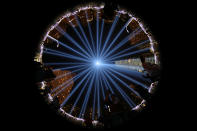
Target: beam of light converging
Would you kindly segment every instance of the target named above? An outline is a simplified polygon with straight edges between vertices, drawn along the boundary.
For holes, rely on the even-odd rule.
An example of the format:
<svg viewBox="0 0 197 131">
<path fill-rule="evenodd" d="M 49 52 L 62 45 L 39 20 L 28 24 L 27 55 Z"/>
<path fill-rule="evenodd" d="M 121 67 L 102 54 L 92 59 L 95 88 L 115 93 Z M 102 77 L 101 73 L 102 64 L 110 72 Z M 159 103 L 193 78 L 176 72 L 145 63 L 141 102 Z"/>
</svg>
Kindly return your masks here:
<svg viewBox="0 0 197 131">
<path fill-rule="evenodd" d="M 88 25 L 89 34 L 91 39 L 92 47 L 92 48 L 95 53 L 96 49 L 93 37 L 92 30 L 90 24 L 88 20 L 88 15 L 86 10 L 85 12 Z"/>
<path fill-rule="evenodd" d="M 98 46 L 99 42 L 99 13 L 97 9 L 97 15 L 96 28 L 96 46 L 97 50 L 96 54 L 98 58 L 99 49 L 98 51 L 99 48 L 99 44 Z"/>
<path fill-rule="evenodd" d="M 81 58 L 77 56 L 72 55 L 62 52 L 47 48 L 45 48 L 45 51 L 44 49 L 43 53 L 53 55 L 62 57 L 76 60 L 85 62 L 89 62 L 87 59 Z"/>
<path fill-rule="evenodd" d="M 83 28 L 81 25 L 80 21 L 78 19 L 77 15 L 75 15 L 75 20 L 76 18 L 77 24 L 78 24 L 83 36 L 85 40 L 87 45 L 88 45 L 90 52 L 92 52 L 93 55 L 92 47 L 91 49 L 90 44 L 87 38 Z"/>
<path fill-rule="evenodd" d="M 104 84 L 106 88 L 106 90 L 111 90 L 109 91 L 113 94 L 115 94 L 109 83 L 106 78 L 104 74 L 104 70 L 102 70 L 101 74 L 102 72 L 102 77 L 101 78 L 104 83 Z"/>
<path fill-rule="evenodd" d="M 122 68 L 124 68 L 130 70 L 135 70 L 139 72 L 139 71 L 143 71 L 144 69 L 142 66 L 138 65 L 129 65 L 131 64 L 125 65 L 118 64 L 115 66 Z"/>
<path fill-rule="evenodd" d="M 130 88 L 126 83 L 121 80 L 115 75 L 114 74 L 107 70 L 106 71 L 107 73 L 104 72 L 109 79 L 110 79 L 112 83 L 116 88 L 119 92 L 122 92 L 122 94 L 124 97 L 125 98 L 129 101 L 129 104 L 130 102 L 133 106 L 137 106 L 135 104 L 128 96 L 125 92 L 125 90 L 124 92 L 120 86 L 118 86 L 117 82 L 112 79 L 112 77 L 119 81 L 120 82 L 125 86 L 129 88 Z M 138 94 L 135 95 L 139 95 L 137 96 L 142 97 Z"/>
<path fill-rule="evenodd" d="M 91 76 L 90 78 L 91 74 L 90 76 L 91 73 L 86 76 L 89 76 L 84 84 L 84 85 L 81 89 L 81 90 L 74 103 L 71 109 L 69 114 L 72 114 L 73 111 L 78 102 L 81 97 L 82 94 L 86 88 L 88 83 L 89 83 Z M 85 79 L 84 80 L 85 82 Z M 66 102 L 65 101 L 65 103 L 66 103 Z"/>
<path fill-rule="evenodd" d="M 96 20 L 97 18 L 96 23 L 96 40 L 97 46 L 97 50 L 96 55 L 97 53 L 97 57 L 98 59 L 99 49 L 99 11 L 97 9 L 97 16 Z"/>
<path fill-rule="evenodd" d="M 86 43 L 78 31 L 73 24 L 71 20 L 70 22 L 70 20 L 67 16 L 67 19 L 71 25 L 73 29 L 82 42 L 82 43 L 90 54 L 91 54 L 92 57 L 94 54 L 89 44 L 87 45 Z"/>
<path fill-rule="evenodd" d="M 45 63 L 43 64 L 47 66 L 56 65 L 67 65 L 65 66 L 72 65 L 90 65 L 87 63 L 75 63 L 61 62 L 56 63 L 54 62 L 48 62 L 50 63 Z"/>
<path fill-rule="evenodd" d="M 115 73 L 119 75 L 124 78 L 125 78 L 130 81 L 143 87 L 147 89 L 148 87 L 145 85 L 127 76 L 120 72 L 118 72 L 113 69 L 109 69 L 111 68 L 108 69 Z M 126 87 L 136 95 L 140 97 L 141 97 L 139 93 L 133 89 L 127 84 L 120 79 L 118 78 L 120 82 L 121 80 L 121 84 L 122 82 L 124 86 L 125 84 L 125 88 Z"/>
<path fill-rule="evenodd" d="M 102 65 L 101 61 L 97 60 L 94 62 L 94 65 L 98 67 Z"/>
<path fill-rule="evenodd" d="M 55 93 L 55 95 L 53 96 L 53 98 L 56 97 L 60 93 L 68 87 L 73 83 L 73 81 L 75 81 L 80 78 L 80 77 L 83 76 L 85 73 L 87 73 L 87 71 L 82 72 L 82 74 L 78 75 L 77 77 L 74 77 L 74 78 L 72 82 L 72 79 L 69 80 L 69 82 L 66 82 L 66 85 L 56 93 Z M 78 88 L 77 86 L 79 86 L 80 83 L 82 83 L 80 82 L 80 83 L 79 82 L 75 89 L 74 89 L 74 91 Z M 64 102 L 61 104 L 61 107 L 62 107 L 62 104 L 64 104 Z M 67 98 L 70 98 L 70 97 L 67 97 Z M 86 78 L 85 76 L 84 78 Z M 69 95 L 70 96 L 70 94 Z M 82 81 L 83 82 L 83 81 Z M 72 92 L 71 92 L 72 93 Z"/>
<path fill-rule="evenodd" d="M 85 67 L 87 67 L 87 65 L 77 65 L 75 66 L 70 66 L 58 68 L 54 68 L 53 71 L 60 70 L 65 70 L 78 68 Z"/>
<path fill-rule="evenodd" d="M 43 53 L 52 55 L 66 58 L 70 58 L 81 61 L 88 61 L 86 60 L 72 55 L 71 55 L 63 53 L 65 54 L 61 54 L 48 51 L 43 51 Z"/>
<path fill-rule="evenodd" d="M 96 61 L 96 66 L 99 66 L 100 64 L 100 62 L 98 61 Z"/>
<path fill-rule="evenodd" d="M 109 59 L 114 58 L 115 57 L 116 59 L 116 55 L 117 56 L 121 54 L 125 53 L 133 49 L 135 49 L 135 48 L 147 43 L 151 41 L 150 40 L 146 40 L 142 42 L 141 42 L 130 47 L 119 52 L 118 52 L 115 54 L 109 57 Z"/>
<path fill-rule="evenodd" d="M 99 119 L 100 115 L 100 97 L 99 84 L 99 80 L 98 82 L 100 75 L 100 71 L 99 73 L 97 69 L 96 79 L 97 81 L 96 82 L 97 96 L 97 115 Z"/>
<path fill-rule="evenodd" d="M 116 45 L 118 46 L 116 46 L 110 51 L 105 55 L 105 58 L 112 54 L 113 53 L 126 43 L 138 34 L 143 30 L 139 27 L 136 29 L 127 36 L 120 42 Z"/>
<path fill-rule="evenodd" d="M 103 78 L 103 72 L 101 70 L 99 80 L 100 84 L 101 92 L 102 90 L 103 102 L 105 99 L 105 91 L 102 79 L 100 78 Z"/>
<path fill-rule="evenodd" d="M 55 96 L 60 93 L 63 90 L 68 87 L 70 84 L 72 84 L 73 81 L 75 81 L 80 78 L 83 74 L 87 73 L 89 69 L 89 68 L 83 71 L 77 75 L 72 78 L 68 79 L 68 80 L 51 91 L 51 94 L 54 93 L 57 90 L 62 87 L 64 88 L 61 89 L 58 93 L 56 93 L 56 95 L 53 95 Z M 64 87 L 63 87 L 64 86 Z"/>
<path fill-rule="evenodd" d="M 63 107 L 70 98 L 71 96 L 72 98 L 72 96 L 77 90 L 77 88 L 78 90 L 80 86 L 85 80 L 89 75 L 91 72 L 89 72 L 83 77 L 82 81 L 81 79 L 80 81 L 76 86 L 71 92 L 68 96 L 67 98 L 66 96 L 66 98 L 63 102 L 60 107 Z"/>
<path fill-rule="evenodd" d="M 115 20 L 114 20 L 109 32 L 108 33 L 107 37 L 103 45 L 103 47 L 100 53 L 100 56 L 103 56 L 103 54 L 102 54 L 104 50 L 105 49 L 108 42 L 112 34 L 114 29 L 115 29 L 116 24 L 120 16 L 120 13 L 118 13 L 115 18 Z"/>
<path fill-rule="evenodd" d="M 104 50 L 103 56 L 105 56 L 105 55 L 111 47 L 119 37 L 128 25 L 133 19 L 133 18 L 134 17 L 130 18 L 122 28 L 118 34 L 117 34 L 113 40 L 109 45 L 105 51 Z"/>
<path fill-rule="evenodd" d="M 58 76 L 53 80 L 61 79 L 59 78 L 65 77 L 73 73 L 75 73 L 83 70 L 87 68 L 88 67 L 84 67 L 77 69 L 71 71 L 73 72 L 69 72 Z"/>
<path fill-rule="evenodd" d="M 141 53 L 150 52 L 151 51 L 150 48 L 145 48 L 143 49 L 131 52 L 117 56 L 109 59 L 107 59 L 111 61 L 115 60 L 119 60 L 121 58 L 129 56 L 134 55 Z"/>
<path fill-rule="evenodd" d="M 93 104 L 92 113 L 92 119 L 94 119 L 95 113 L 95 109 L 96 97 L 97 93 L 96 95 L 97 90 L 95 85 L 94 88 L 94 90 L 92 91 L 94 94 Z"/>
<path fill-rule="evenodd" d="M 87 118 L 92 120 L 93 124 L 99 121 L 103 114 L 104 114 L 108 96 L 112 100 L 111 115 L 116 114 L 116 112 L 122 112 L 121 108 L 113 109 L 113 104 L 123 104 L 125 110 L 129 111 L 134 110 L 139 106 L 142 99 L 149 95 L 149 90 L 154 80 L 147 75 L 149 70 L 145 66 L 147 61 L 150 65 L 156 61 L 156 51 L 159 54 L 158 50 L 153 50 L 153 48 L 157 48 L 156 42 L 140 21 L 134 15 L 122 10 L 114 10 L 112 16 L 107 15 L 103 7 L 93 7 L 89 6 L 84 8 L 80 8 L 76 11 L 67 13 L 63 16 L 47 31 L 39 49 L 39 55 L 35 59 L 42 64 L 42 67 L 51 70 L 54 75 L 54 79 L 46 79 L 45 83 L 50 85 L 46 91 L 50 100 L 58 103 L 62 112 L 64 111 L 64 115 L 72 118 L 78 120 L 85 122 Z M 120 100 L 113 103 L 113 96 Z M 105 123 L 100 122 L 105 126 Z"/>
<path fill-rule="evenodd" d="M 72 81 L 75 81 L 85 74 L 86 72 L 87 74 L 87 70 L 86 70 L 82 72 L 76 76 L 70 79 L 56 88 L 54 90 L 53 89 L 51 93 L 55 92 L 57 90 L 62 87 L 64 88 L 61 89 L 56 93 L 55 94 L 53 97 L 54 98 L 55 97 L 64 90 L 68 87 L 74 82 Z"/>
<path fill-rule="evenodd" d="M 56 42 L 66 48 L 82 56 L 87 59 L 88 59 L 88 57 L 74 49 L 67 45 L 68 44 L 63 43 L 60 41 L 56 39 L 49 35 L 47 37 L 52 40 Z"/>
<path fill-rule="evenodd" d="M 124 99 L 129 105 L 131 108 L 135 107 L 136 105 L 135 104 L 128 96 L 118 85 L 111 77 L 112 76 L 114 77 L 117 78 L 115 76 L 108 71 L 106 69 L 106 72 L 104 71 L 105 76 L 109 78 L 109 79 L 112 83 L 116 89 L 117 89 Z M 111 76 L 110 75 L 108 74 L 111 74 Z M 107 72 L 109 73 L 106 73 Z"/>
<path fill-rule="evenodd" d="M 148 87 L 144 84 L 136 80 L 137 79 L 138 79 L 144 82 L 145 84 L 148 80 L 149 82 L 148 78 L 144 78 L 142 73 L 137 71 L 131 70 L 126 69 L 122 67 L 115 65 L 109 64 L 105 67 L 109 66 L 110 67 L 109 69 L 110 71 L 110 68 L 113 69 L 113 71 L 117 71 L 122 74 L 126 75 L 127 74 L 132 82 L 143 87 L 143 88 L 148 89 Z"/>
<path fill-rule="evenodd" d="M 73 39 L 68 33 L 64 32 L 62 28 L 58 26 L 56 26 L 55 29 L 57 29 L 58 33 L 59 32 L 64 36 L 78 48 L 89 57 L 92 57 L 86 52 L 88 51 L 86 51 Z"/>
<path fill-rule="evenodd" d="M 95 79 L 95 74 L 96 74 L 94 70 L 92 77 L 92 78 L 89 85 L 88 89 L 87 94 L 83 103 L 82 106 L 80 113 L 78 117 L 81 118 L 85 117 L 84 116 L 83 113 L 84 115 L 86 108 L 89 98 L 93 84 L 93 83 Z M 82 115 L 83 115 L 83 116 L 82 117 Z"/>
<path fill-rule="evenodd" d="M 101 48 L 103 35 L 104 23 L 104 19 L 102 19 L 101 28 L 101 30 L 100 33 L 101 31 L 100 36 L 99 45 L 98 49 L 99 51 L 100 52 Z M 100 53 L 99 53 L 98 54 L 99 58 L 100 57 Z"/>
</svg>

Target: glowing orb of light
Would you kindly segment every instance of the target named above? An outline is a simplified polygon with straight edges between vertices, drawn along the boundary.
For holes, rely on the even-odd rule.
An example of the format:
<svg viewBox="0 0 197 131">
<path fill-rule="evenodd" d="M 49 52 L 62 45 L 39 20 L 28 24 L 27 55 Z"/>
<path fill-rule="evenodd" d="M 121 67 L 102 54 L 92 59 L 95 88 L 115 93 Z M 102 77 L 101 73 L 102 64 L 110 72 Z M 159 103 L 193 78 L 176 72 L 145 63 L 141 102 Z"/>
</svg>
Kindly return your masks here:
<svg viewBox="0 0 197 131">
<path fill-rule="evenodd" d="M 100 64 L 100 62 L 98 61 L 96 61 L 96 66 L 99 66 Z"/>
<path fill-rule="evenodd" d="M 94 63 L 95 66 L 97 67 L 101 66 L 102 63 L 98 60 L 97 59 Z"/>
</svg>

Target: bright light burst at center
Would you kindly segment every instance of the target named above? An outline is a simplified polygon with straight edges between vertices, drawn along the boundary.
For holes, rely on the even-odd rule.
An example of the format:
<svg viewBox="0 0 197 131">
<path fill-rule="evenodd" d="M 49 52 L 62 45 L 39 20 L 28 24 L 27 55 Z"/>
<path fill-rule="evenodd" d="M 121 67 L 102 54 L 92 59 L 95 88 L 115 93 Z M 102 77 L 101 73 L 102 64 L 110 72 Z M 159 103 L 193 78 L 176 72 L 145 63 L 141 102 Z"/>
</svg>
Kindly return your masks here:
<svg viewBox="0 0 197 131">
<path fill-rule="evenodd" d="M 60 75 L 55 79 L 62 78 L 61 84 L 54 80 L 58 85 L 54 84 L 54 88 L 50 90 L 50 99 L 61 98 L 60 109 L 65 110 L 65 112 L 80 119 L 85 117 L 91 113 L 92 120 L 99 120 L 97 119 L 103 115 L 102 105 L 107 97 L 107 92 L 109 91 L 113 94 L 117 95 L 123 103 L 126 103 L 126 108 L 134 110 L 137 105 L 140 105 L 144 98 L 138 91 L 147 91 L 151 82 L 148 78 L 145 78 L 143 73 L 135 70 L 133 70 L 141 66 L 140 62 L 134 60 L 142 56 L 153 56 L 154 51 L 149 48 L 152 47 L 151 37 L 147 34 L 145 30 L 137 20 L 137 19 L 129 14 L 127 19 L 122 20 L 123 13 L 120 11 L 115 11 L 115 15 L 112 20 L 106 20 L 103 16 L 103 5 L 98 9 L 92 7 L 93 11 L 85 8 L 65 16 L 47 32 L 46 36 L 42 45 L 40 56 L 42 56 L 42 63 L 46 66 L 53 66 L 53 72 L 60 72 Z M 64 90 L 69 89 L 68 86 L 73 88 L 67 96 L 61 97 L 60 95 Z M 84 20 L 81 19 L 79 11 L 82 13 Z M 75 74 L 72 78 L 68 77 L 71 73 Z M 129 28 L 130 32 L 126 31 L 127 27 Z M 60 45 L 55 48 L 54 44 Z M 64 76 L 67 80 L 63 81 Z M 68 73 L 61 74 L 64 71 Z M 99 68 L 98 71 L 94 67 Z M 76 110 L 78 106 L 80 110 Z M 121 64 L 123 66 L 116 66 Z M 131 68 L 124 68 L 126 67 L 133 67 Z M 67 26 L 61 26 L 65 24 Z M 134 62 L 133 66 L 131 62 Z M 131 86 L 133 85 L 137 88 Z M 94 19 L 89 18 L 96 18 Z"/>
<path fill-rule="evenodd" d="M 97 67 L 102 65 L 101 64 L 101 63 L 98 59 L 97 61 L 96 59 L 95 64 Z"/>
<path fill-rule="evenodd" d="M 100 62 L 98 61 L 96 61 L 96 65 L 99 66 L 100 64 Z"/>
</svg>

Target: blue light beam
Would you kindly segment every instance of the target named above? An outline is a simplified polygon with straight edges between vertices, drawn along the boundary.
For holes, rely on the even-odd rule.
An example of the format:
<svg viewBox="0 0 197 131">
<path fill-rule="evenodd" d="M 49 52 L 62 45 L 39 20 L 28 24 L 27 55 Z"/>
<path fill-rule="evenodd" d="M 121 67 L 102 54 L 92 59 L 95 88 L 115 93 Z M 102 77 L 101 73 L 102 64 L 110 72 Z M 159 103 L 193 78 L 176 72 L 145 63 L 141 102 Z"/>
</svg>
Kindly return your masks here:
<svg viewBox="0 0 197 131">
<path fill-rule="evenodd" d="M 71 73 L 71 71 L 67 73 L 61 74 L 63 75 L 55 76 L 57 77 L 53 80 L 56 80 L 60 78 L 64 77 L 73 73 L 75 73 L 79 71 L 83 70 L 88 67 L 84 67 L 79 69 L 74 70 L 73 69 Z"/>
<path fill-rule="evenodd" d="M 97 15 L 96 28 L 96 39 L 97 47 L 97 51 L 96 54 L 98 58 L 99 48 L 99 44 L 98 46 L 99 42 L 99 12 L 97 10 Z"/>
<path fill-rule="evenodd" d="M 143 49 L 131 52 L 117 56 L 109 59 L 107 59 L 111 61 L 118 60 L 123 57 L 129 56 L 141 53 L 145 53 L 146 52 L 151 51 L 150 48 L 145 48 Z"/>
<path fill-rule="evenodd" d="M 117 34 L 113 40 L 109 45 L 103 54 L 104 57 L 105 55 L 111 47 L 119 37 L 128 25 L 132 20 L 134 18 L 130 18 L 122 28 L 118 34 Z"/>
<path fill-rule="evenodd" d="M 103 32 L 104 26 L 104 19 L 102 19 L 101 28 L 100 38 L 99 42 L 99 46 L 98 50 L 99 50 L 98 56 L 100 56 L 100 52 L 102 43 Z"/>
<path fill-rule="evenodd" d="M 120 15 L 120 13 L 118 13 L 115 18 L 115 20 L 114 20 L 109 32 L 106 39 L 104 43 L 104 45 L 101 51 L 100 55 L 103 56 L 103 54 L 102 54 L 110 38 L 112 33 L 115 28 L 115 27 Z"/>
<path fill-rule="evenodd" d="M 118 46 L 116 46 L 110 51 L 105 55 L 105 58 L 112 54 L 114 52 L 126 43 L 134 37 L 143 30 L 139 27 L 127 36 L 120 42 L 116 45 Z"/>
<path fill-rule="evenodd" d="M 59 32 L 66 38 L 71 42 L 84 53 L 89 57 L 92 57 L 86 52 L 88 51 L 86 51 L 73 39 L 68 33 L 64 32 L 62 28 L 58 26 L 55 27 L 58 31 Z"/>
<path fill-rule="evenodd" d="M 78 31 L 68 17 L 67 18 L 67 19 L 71 25 L 73 29 L 82 42 L 84 46 L 85 46 L 87 50 L 91 55 L 92 57 L 94 53 L 93 54 L 91 47 L 87 45 L 87 42 L 86 44 L 84 40 Z"/>
<path fill-rule="evenodd" d="M 107 65 L 109 66 L 114 69 L 115 69 L 119 72 L 121 72 L 119 73 L 123 72 L 122 75 L 123 73 L 126 74 L 133 76 L 132 77 L 132 78 L 130 77 L 128 78 L 132 79 L 133 77 L 134 77 L 141 80 L 145 82 L 150 82 L 146 79 L 148 78 L 144 78 L 143 74 L 140 72 L 132 70 L 125 69 L 121 67 L 119 67 L 112 65 Z M 138 81 L 133 79 L 133 83 L 134 83 L 143 87 L 146 89 L 148 89 L 148 87 L 144 84 L 140 82 L 138 82 Z"/>
<path fill-rule="evenodd" d="M 46 66 L 57 65 L 90 65 L 87 63 L 74 63 L 60 62 L 50 62 L 46 63 L 42 63 Z"/>
<path fill-rule="evenodd" d="M 98 70 L 97 71 L 96 81 L 97 79 L 96 83 L 97 95 L 97 115 L 99 119 L 100 115 L 100 94 L 99 87 L 100 89 L 99 84 L 99 80 L 98 82 L 99 78 L 99 75 L 100 77 Z"/>
<path fill-rule="evenodd" d="M 105 92 L 102 79 L 100 78 L 103 78 L 103 72 L 101 70 L 99 79 L 100 85 L 100 87 L 102 92 L 103 100 L 105 100 Z"/>
<path fill-rule="evenodd" d="M 53 71 L 60 70 L 65 70 L 78 68 L 87 67 L 87 65 L 75 65 L 77 66 L 64 67 L 58 68 L 54 68 Z"/>
<path fill-rule="evenodd" d="M 89 58 L 76 50 L 67 45 L 68 44 L 63 43 L 60 41 L 56 39 L 51 36 L 47 35 L 47 37 L 57 43 L 58 43 L 64 47 L 82 56 L 87 59 Z"/>
<path fill-rule="evenodd" d="M 88 84 L 91 77 L 89 77 L 88 78 L 81 90 L 78 96 L 77 97 L 77 98 L 74 103 L 71 109 L 70 113 L 71 115 L 73 111 L 75 106 L 76 106 L 82 94 L 87 86 L 87 84 Z M 88 75 L 90 76 L 90 74 Z"/>
<path fill-rule="evenodd" d="M 83 83 L 90 73 L 89 71 L 83 78 L 76 86 L 66 98 L 63 102 L 60 107 L 63 107 L 73 94 L 75 93 L 82 83 Z"/>
<path fill-rule="evenodd" d="M 54 50 L 48 48 L 44 48 L 46 49 L 43 51 L 43 53 L 53 55 L 62 57 L 67 58 L 78 60 L 78 61 L 89 62 L 89 60 L 82 58 L 72 55 L 62 52 Z"/>
<path fill-rule="evenodd" d="M 97 93 L 96 95 L 97 89 L 95 88 L 97 88 L 95 84 L 94 90 L 94 94 L 93 105 L 92 116 L 92 120 L 94 120 L 95 113 L 95 109 L 96 97 Z"/>
<path fill-rule="evenodd" d="M 76 18 L 77 24 L 78 24 L 83 36 L 85 40 L 87 45 L 88 45 L 89 49 L 92 53 L 93 55 L 92 47 L 91 49 L 90 44 L 84 31 L 83 27 L 81 25 L 80 21 L 78 19 L 77 15 L 75 15 L 75 20 Z"/>
<path fill-rule="evenodd" d="M 115 73 L 128 80 L 131 81 L 131 82 L 141 86 L 147 89 L 148 87 L 145 85 L 127 76 L 120 72 L 118 72 L 114 70 L 109 68 L 109 70 L 110 70 Z M 139 93 L 133 89 L 127 84 L 118 78 L 116 79 L 119 79 L 119 82 L 120 80 L 123 85 L 124 85 L 131 91 L 138 96 L 141 97 Z"/>
<path fill-rule="evenodd" d="M 104 74 L 109 78 L 114 86 L 120 93 L 124 99 L 129 105 L 131 108 L 135 107 L 136 105 L 127 95 L 118 85 L 108 74 L 109 73 L 110 74 L 111 74 L 111 76 L 115 77 L 113 78 L 118 78 L 116 77 L 112 74 L 111 73 L 107 71 L 108 73 L 107 72 L 106 74 L 104 70 Z"/>
<path fill-rule="evenodd" d="M 130 47 L 119 52 L 114 55 L 113 55 L 108 58 L 112 58 L 124 53 L 130 50 L 135 49 L 135 48 L 147 43 L 151 41 L 150 40 L 146 40 L 142 42 L 141 42 Z"/>
<path fill-rule="evenodd" d="M 101 78 L 104 83 L 104 84 L 106 88 L 107 91 L 109 89 L 112 94 L 114 94 L 114 92 L 106 78 L 103 71 L 105 70 L 102 70 L 102 74 L 103 74 Z"/>
<path fill-rule="evenodd" d="M 88 20 L 88 15 L 86 10 L 85 12 L 88 25 L 89 34 L 90 36 L 93 49 L 94 52 L 96 52 L 96 50 L 95 47 L 96 49 L 93 37 L 92 30 L 90 24 Z"/>
<path fill-rule="evenodd" d="M 84 74 L 89 71 L 88 70 L 89 68 L 85 70 L 80 73 L 72 78 L 71 78 L 65 82 L 63 83 L 62 84 L 51 91 L 52 94 L 54 92 L 60 88 L 61 88 L 62 86 L 63 88 L 57 93 L 54 96 L 58 95 L 63 90 L 68 87 L 69 85 L 72 84 L 73 81 L 75 81 L 80 78 Z M 63 87 L 64 86 L 64 87 Z"/>
<path fill-rule="evenodd" d="M 93 84 L 95 77 L 95 72 L 93 72 L 92 79 L 91 79 L 87 93 L 87 94 L 83 103 L 83 104 L 82 108 L 78 117 L 81 118 L 85 117 L 81 115 L 84 114 L 84 113 L 86 109 L 87 104 L 89 99 L 90 94 Z"/>
</svg>

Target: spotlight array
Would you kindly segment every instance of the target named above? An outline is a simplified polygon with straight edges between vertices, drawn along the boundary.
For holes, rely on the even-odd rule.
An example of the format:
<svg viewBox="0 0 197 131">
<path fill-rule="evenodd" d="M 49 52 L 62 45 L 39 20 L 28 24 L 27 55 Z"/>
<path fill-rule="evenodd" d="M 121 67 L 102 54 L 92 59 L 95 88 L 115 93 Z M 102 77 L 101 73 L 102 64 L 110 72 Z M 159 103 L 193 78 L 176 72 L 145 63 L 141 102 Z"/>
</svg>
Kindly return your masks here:
<svg viewBox="0 0 197 131">
<path fill-rule="evenodd" d="M 37 61 L 41 62 L 44 66 L 51 67 L 54 73 L 56 71 L 56 78 L 44 86 L 42 82 L 42 89 L 50 88 L 48 95 L 51 102 L 57 97 L 59 100 L 60 109 L 68 116 L 74 118 L 82 120 L 88 116 L 97 121 L 104 114 L 104 105 L 109 92 L 114 95 L 114 94 L 118 97 L 120 102 L 124 105 L 126 110 L 136 110 L 144 103 L 145 99 L 142 94 L 141 90 L 145 90 L 149 95 L 150 86 L 154 81 L 148 77 L 144 77 L 143 69 L 143 64 L 138 61 L 139 64 L 133 65 L 133 61 L 137 59 L 141 56 L 154 58 L 152 61 L 158 66 L 158 59 L 154 54 L 159 51 L 152 46 L 156 44 L 152 39 L 150 33 L 147 33 L 145 29 L 138 19 L 129 13 L 123 10 L 114 10 L 114 15 L 112 21 L 107 19 L 103 10 L 104 5 L 98 6 L 89 5 L 86 7 L 82 7 L 71 13 L 67 13 L 58 20 L 47 32 L 40 46 L 40 54 L 36 58 Z M 67 90 L 67 95 L 61 95 Z M 77 106 L 79 111 L 74 111 Z M 57 73 L 59 72 L 66 72 L 64 73 Z M 133 67 L 131 68 L 125 68 L 127 67 Z"/>
</svg>

